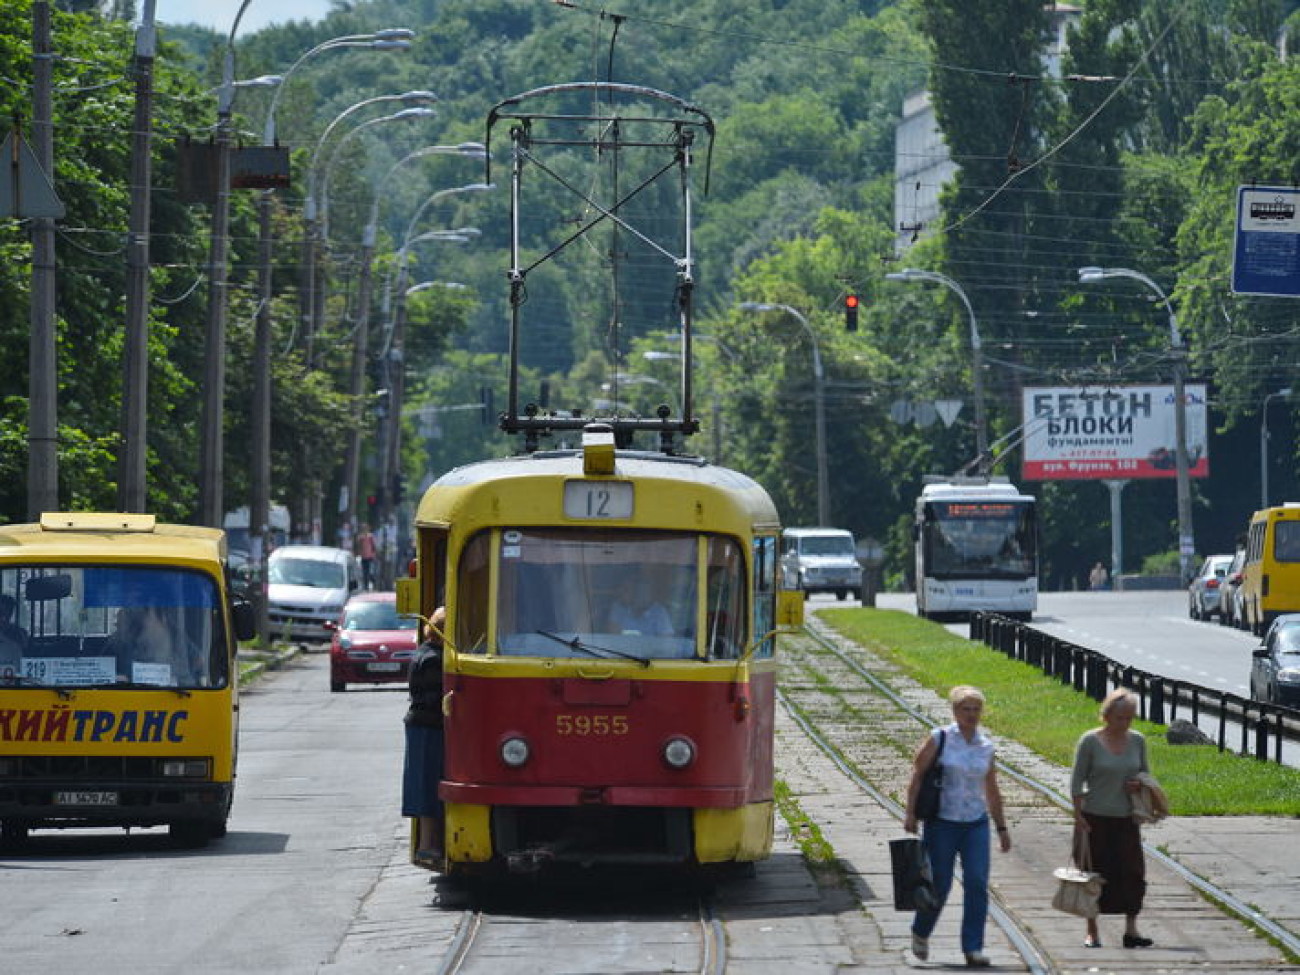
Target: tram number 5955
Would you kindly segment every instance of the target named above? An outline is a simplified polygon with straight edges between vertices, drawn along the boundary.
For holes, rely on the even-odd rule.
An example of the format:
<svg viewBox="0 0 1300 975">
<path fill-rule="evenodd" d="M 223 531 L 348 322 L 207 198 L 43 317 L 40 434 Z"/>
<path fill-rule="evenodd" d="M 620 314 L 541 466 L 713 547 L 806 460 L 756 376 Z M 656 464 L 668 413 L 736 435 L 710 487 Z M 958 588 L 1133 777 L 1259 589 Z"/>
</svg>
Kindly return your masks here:
<svg viewBox="0 0 1300 975">
<path fill-rule="evenodd" d="M 627 734 L 629 730 L 628 719 L 625 715 L 603 715 L 559 714 L 556 717 L 556 734 L 563 736 L 617 736 Z"/>
<path fill-rule="evenodd" d="M 579 520 L 631 519 L 633 512 L 633 485 L 627 482 L 607 481 L 570 481 L 565 483 L 564 498 L 564 513 L 566 517 Z"/>
</svg>

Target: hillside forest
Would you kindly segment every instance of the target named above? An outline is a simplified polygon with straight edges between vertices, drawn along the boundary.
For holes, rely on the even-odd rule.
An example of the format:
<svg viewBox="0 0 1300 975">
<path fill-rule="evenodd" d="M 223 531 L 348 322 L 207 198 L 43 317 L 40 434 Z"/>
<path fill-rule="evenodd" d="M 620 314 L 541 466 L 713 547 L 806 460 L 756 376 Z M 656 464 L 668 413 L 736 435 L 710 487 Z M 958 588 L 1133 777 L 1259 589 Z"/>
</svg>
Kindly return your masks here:
<svg viewBox="0 0 1300 975">
<path fill-rule="evenodd" d="M 197 520 L 212 205 L 193 189 L 185 148 L 212 140 L 224 70 L 234 67 L 234 142 L 287 147 L 292 180 L 275 192 L 231 191 L 222 486 L 227 508 L 249 503 L 254 321 L 266 310 L 272 324 L 272 496 L 335 538 L 345 443 L 361 429 L 363 501 L 389 489 L 410 502 L 430 479 L 461 463 L 518 449 L 489 422 L 506 393 L 509 211 L 505 162 L 419 148 L 484 143 L 487 114 L 506 98 L 544 85 L 607 80 L 666 91 L 709 113 L 717 132 L 695 194 L 695 403 L 702 430 L 684 447 L 755 476 L 772 494 L 787 525 L 817 520 L 813 355 L 823 363 L 831 521 L 885 546 L 887 582 L 902 587 L 910 574 L 911 509 L 924 475 L 959 470 L 974 456 L 968 311 L 950 290 L 886 278 L 906 266 L 936 271 L 960 282 L 978 319 L 994 472 L 1017 480 L 1023 387 L 1168 382 L 1174 367 L 1164 309 L 1133 281 L 1081 286 L 1080 266 L 1136 268 L 1165 288 L 1185 340 L 1189 380 L 1209 385 L 1210 475 L 1192 485 L 1197 553 L 1231 551 L 1260 498 L 1262 414 L 1267 408 L 1273 501 L 1298 496 L 1294 415 L 1300 336 L 1292 299 L 1234 294 L 1230 286 L 1237 187 L 1300 183 L 1300 65 L 1287 55 L 1295 0 L 1079 0 L 1060 50 L 1051 28 L 1067 5 L 1035 0 L 653 0 L 599 5 L 573 0 L 340 0 L 321 22 L 289 22 L 231 39 L 198 26 L 161 25 L 155 61 L 148 315 L 147 508 L 166 520 Z M 70 509 L 114 509 L 120 478 L 136 4 L 82 0 L 53 6 L 53 186 L 67 209 L 56 232 L 59 504 Z M 519 349 L 523 395 L 554 408 L 588 409 L 599 399 L 645 415 L 673 397 L 680 365 L 673 278 L 630 238 L 609 233 L 531 276 Z M 31 220 L 0 218 L 0 524 L 28 520 L 29 339 L 33 260 Z M 1110 550 L 1109 494 L 1097 481 L 1023 483 L 1042 500 L 1042 585 L 1073 589 Z M 942 189 L 939 219 L 897 245 L 895 133 L 905 98 L 926 88 L 957 172 Z M 0 107 L 11 131 L 30 137 L 33 91 L 32 2 L 0 0 Z M 1123 494 L 1126 569 L 1166 562 L 1177 538 L 1173 481 L 1134 481 Z M 404 317 L 405 398 L 399 484 L 382 485 L 374 450 L 397 303 Z M 303 329 L 305 204 L 325 202 L 320 329 Z M 582 208 L 556 194 L 530 212 L 529 232 L 554 243 L 585 217 Z M 962 399 L 956 422 L 916 425 L 899 404 Z M 611 162 L 597 149 L 566 151 L 586 187 L 609 183 Z M 409 92 L 433 92 L 433 109 L 392 120 Z M 269 206 L 274 245 L 267 263 L 259 253 L 259 200 Z M 360 396 L 350 377 L 360 327 L 369 345 Z M 414 32 L 407 46 L 363 42 L 392 27 Z M 673 216 L 653 192 L 637 204 L 644 219 Z M 790 305 L 806 318 L 745 310 L 743 303 Z M 862 299 L 856 330 L 846 328 L 843 299 Z M 272 74 L 279 85 L 242 83 Z"/>
</svg>

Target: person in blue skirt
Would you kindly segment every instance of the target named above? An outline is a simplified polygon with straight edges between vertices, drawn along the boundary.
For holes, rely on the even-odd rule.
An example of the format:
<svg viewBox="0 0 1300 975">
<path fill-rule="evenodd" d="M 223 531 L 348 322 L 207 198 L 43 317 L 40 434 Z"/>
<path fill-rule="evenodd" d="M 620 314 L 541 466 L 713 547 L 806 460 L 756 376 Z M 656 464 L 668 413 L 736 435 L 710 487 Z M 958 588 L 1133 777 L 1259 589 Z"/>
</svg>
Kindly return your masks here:
<svg viewBox="0 0 1300 975">
<path fill-rule="evenodd" d="M 443 642 L 441 630 L 445 623 L 445 608 L 439 607 L 434 613 L 412 663 L 409 678 L 410 703 L 405 718 L 405 749 L 401 814 L 418 822 L 415 859 L 424 865 L 435 866 L 441 862 L 443 855 L 443 805 L 437 793 L 444 769 L 443 688 Z"/>
</svg>

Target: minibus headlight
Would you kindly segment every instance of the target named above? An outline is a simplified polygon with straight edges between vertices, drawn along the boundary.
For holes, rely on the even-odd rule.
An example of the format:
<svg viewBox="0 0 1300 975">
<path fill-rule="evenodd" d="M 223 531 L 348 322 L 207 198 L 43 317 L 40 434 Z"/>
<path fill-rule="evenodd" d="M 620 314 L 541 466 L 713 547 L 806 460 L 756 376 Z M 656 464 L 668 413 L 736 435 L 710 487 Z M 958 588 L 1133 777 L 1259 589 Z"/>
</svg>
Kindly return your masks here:
<svg viewBox="0 0 1300 975">
<path fill-rule="evenodd" d="M 205 759 L 174 759 L 161 762 L 161 772 L 164 777 L 191 778 L 209 778 L 209 762 Z"/>
<path fill-rule="evenodd" d="M 687 767 L 694 761 L 695 753 L 695 747 L 687 738 L 676 737 L 669 740 L 665 745 L 663 751 L 664 759 L 670 767 L 679 769 Z"/>
<path fill-rule="evenodd" d="M 500 754 L 503 762 L 509 767 L 518 768 L 524 765 L 529 759 L 530 749 L 526 740 L 521 737 L 511 737 L 502 742 L 500 749 Z"/>
</svg>

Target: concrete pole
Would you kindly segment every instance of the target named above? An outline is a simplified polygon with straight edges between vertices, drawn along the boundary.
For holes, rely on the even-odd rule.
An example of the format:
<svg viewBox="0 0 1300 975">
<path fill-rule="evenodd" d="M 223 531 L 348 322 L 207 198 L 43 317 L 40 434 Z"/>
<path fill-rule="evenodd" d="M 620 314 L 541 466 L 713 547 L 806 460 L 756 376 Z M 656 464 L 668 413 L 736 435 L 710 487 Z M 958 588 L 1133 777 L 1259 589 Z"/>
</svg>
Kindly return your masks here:
<svg viewBox="0 0 1300 975">
<path fill-rule="evenodd" d="M 54 219 L 42 217 L 32 219 L 32 262 L 30 315 L 27 507 L 29 518 L 35 522 L 43 511 L 58 511 L 57 403 L 57 352 L 55 310 L 56 259 Z M 35 0 L 32 7 L 33 37 L 33 60 L 32 148 L 41 167 L 48 174 L 53 174 L 52 81 L 52 34 L 49 2 Z"/>
<path fill-rule="evenodd" d="M 1269 435 L 1267 423 L 1267 411 L 1270 400 L 1277 398 L 1289 398 L 1292 391 L 1289 387 L 1267 395 L 1264 398 L 1261 409 L 1260 448 L 1261 509 L 1269 507 L 1269 472 L 1268 453 Z"/>
<path fill-rule="evenodd" d="M 1111 587 L 1117 587 L 1119 578 L 1123 570 L 1122 513 L 1122 491 L 1129 481 L 1120 479 L 1106 479 L 1105 483 L 1109 491 L 1110 499 L 1111 539 Z"/>
<path fill-rule="evenodd" d="M 219 98 L 215 141 L 216 189 L 211 225 L 207 324 L 205 336 L 205 371 L 200 433 L 199 498 L 199 524 L 220 528 L 223 521 L 225 363 L 228 268 L 228 233 L 230 194 L 230 159 L 231 119 L 235 94 L 234 39 L 241 18 L 250 0 L 243 0 L 227 40 Z"/>
<path fill-rule="evenodd" d="M 118 508 L 126 512 L 145 511 L 147 474 L 148 314 L 150 295 L 149 269 L 150 257 L 149 239 L 151 203 L 152 103 L 152 82 L 155 47 L 154 18 L 155 0 L 146 0 L 141 24 L 137 31 L 134 65 L 136 90 L 130 182 L 131 194 L 127 246 L 126 313 L 122 407 L 122 445 L 119 463 Z"/>
<path fill-rule="evenodd" d="M 264 645 L 269 644 L 271 638 L 265 595 L 269 534 L 271 465 L 270 455 L 272 392 L 270 363 L 272 330 L 271 303 L 273 292 L 273 225 L 274 190 L 265 190 L 259 200 L 259 249 L 260 271 L 259 289 L 261 296 L 255 323 L 251 445 L 252 453 L 249 518 L 250 560 L 260 567 L 260 588 L 255 604 L 258 641 Z"/>
</svg>

